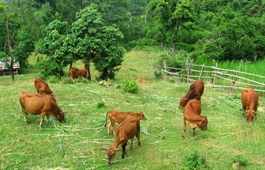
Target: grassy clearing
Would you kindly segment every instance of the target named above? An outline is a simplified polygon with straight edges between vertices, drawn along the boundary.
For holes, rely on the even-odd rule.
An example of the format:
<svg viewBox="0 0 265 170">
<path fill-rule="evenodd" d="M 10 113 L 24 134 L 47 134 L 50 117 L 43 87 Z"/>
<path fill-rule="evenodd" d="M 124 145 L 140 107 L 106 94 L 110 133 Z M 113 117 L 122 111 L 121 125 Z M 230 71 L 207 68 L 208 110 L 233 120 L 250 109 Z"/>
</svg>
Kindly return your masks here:
<svg viewBox="0 0 265 170">
<path fill-rule="evenodd" d="M 39 74 L 15 75 L 16 83 L 11 83 L 10 77 L 0 77 L 0 100 L 1 104 L 0 111 L 1 115 L 0 124 L 0 169 L 104 169 L 180 169 L 188 169 L 187 159 L 197 151 L 204 163 L 201 169 L 230 169 L 234 166 L 240 166 L 234 163 L 241 163 L 241 168 L 246 169 L 261 170 L 265 168 L 265 155 L 263 150 L 265 146 L 264 115 L 264 95 L 260 96 L 259 116 L 252 124 L 246 124 L 245 117 L 241 117 L 241 110 L 240 91 L 234 91 L 211 88 L 208 84 L 202 97 L 202 114 L 208 117 L 209 122 L 207 131 L 196 130 L 196 137 L 192 137 L 192 130 L 188 127 L 186 139 L 182 140 L 183 122 L 182 111 L 177 109 L 179 98 L 186 94 L 189 85 L 180 82 L 172 83 L 167 81 L 154 79 L 153 70 L 153 65 L 157 52 L 147 51 L 134 51 L 127 54 L 115 81 L 109 86 L 101 86 L 92 78 L 93 82 L 72 84 L 56 83 L 49 83 L 51 88 L 56 94 L 59 106 L 65 111 L 67 124 L 59 124 L 55 119 L 51 125 L 44 124 L 44 130 L 38 130 L 38 126 L 40 117 L 30 115 L 28 119 L 28 125 L 23 125 L 23 116 L 18 100 L 18 95 L 23 91 L 35 92 L 33 81 Z M 111 147 L 114 139 L 113 135 L 107 136 L 107 130 L 104 126 L 106 111 L 116 109 L 127 111 L 143 111 L 148 119 L 141 122 L 141 138 L 142 146 L 139 148 L 136 141 L 132 150 L 128 148 L 126 158 L 121 160 L 121 152 L 118 152 L 113 165 L 108 166 L 106 153 L 99 148 Z M 124 93 L 119 87 L 123 79 L 133 81 L 137 77 L 151 78 L 152 82 L 139 84 L 140 90 L 137 94 Z M 104 102 L 105 107 L 97 107 L 100 102 Z"/>
</svg>

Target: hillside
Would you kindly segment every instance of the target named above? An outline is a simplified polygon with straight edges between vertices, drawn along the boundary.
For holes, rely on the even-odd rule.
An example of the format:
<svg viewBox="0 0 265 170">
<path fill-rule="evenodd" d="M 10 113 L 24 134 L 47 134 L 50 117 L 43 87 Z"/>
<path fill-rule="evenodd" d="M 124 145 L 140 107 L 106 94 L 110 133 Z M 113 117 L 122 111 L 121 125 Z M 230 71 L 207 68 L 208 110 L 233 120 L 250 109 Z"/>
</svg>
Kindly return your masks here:
<svg viewBox="0 0 265 170">
<path fill-rule="evenodd" d="M 16 82 L 12 84 L 9 77 L 0 77 L 0 100 L 1 104 L 0 111 L 1 115 L 0 124 L 0 147 L 1 151 L 0 160 L 0 169 L 70 169 L 137 169 L 141 170 L 152 169 L 189 169 L 195 161 L 201 163 L 200 169 L 230 169 L 234 166 L 240 166 L 244 169 L 260 170 L 265 168 L 265 155 L 263 151 L 265 138 L 264 125 L 264 95 L 260 96 L 259 114 L 256 120 L 251 124 L 246 123 L 246 118 L 241 116 L 241 91 L 233 91 L 213 88 L 207 83 L 202 98 L 202 115 L 209 117 L 208 130 L 204 131 L 196 128 L 196 136 L 192 137 L 192 129 L 188 126 L 186 138 L 182 140 L 183 124 L 183 115 L 182 110 L 177 109 L 179 98 L 186 94 L 190 84 L 179 82 L 172 83 L 162 79 L 158 80 L 153 77 L 153 62 L 159 52 L 151 49 L 144 51 L 132 51 L 127 54 L 115 81 L 111 82 L 109 86 L 101 86 L 94 80 L 88 83 L 81 83 L 67 84 L 62 82 L 48 83 L 56 95 L 57 103 L 66 114 L 66 124 L 59 124 L 53 117 L 53 124 L 47 125 L 45 121 L 43 130 L 38 130 L 39 116 L 28 115 L 28 125 L 24 125 L 22 112 L 17 96 L 23 91 L 35 92 L 33 81 L 37 74 L 16 75 Z M 114 109 L 137 112 L 142 110 L 148 120 L 141 122 L 141 147 L 138 146 L 135 138 L 133 150 L 128 147 L 125 159 L 121 160 L 121 152 L 117 152 L 114 162 L 110 167 L 107 163 L 107 154 L 100 148 L 106 148 L 112 145 L 115 136 L 106 134 L 108 129 L 104 127 L 106 112 Z M 137 94 L 124 93 L 120 87 L 123 80 L 133 81 L 138 77 L 145 77 L 152 80 L 148 83 L 138 83 L 140 90 Z M 105 107 L 100 107 L 100 103 L 104 103 Z"/>
</svg>

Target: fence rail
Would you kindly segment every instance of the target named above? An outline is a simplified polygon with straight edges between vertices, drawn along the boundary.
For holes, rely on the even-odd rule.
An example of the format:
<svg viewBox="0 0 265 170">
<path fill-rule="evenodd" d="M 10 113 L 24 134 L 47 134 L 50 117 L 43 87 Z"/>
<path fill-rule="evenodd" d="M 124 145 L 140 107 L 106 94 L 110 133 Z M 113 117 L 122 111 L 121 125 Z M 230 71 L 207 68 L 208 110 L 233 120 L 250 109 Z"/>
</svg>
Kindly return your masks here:
<svg viewBox="0 0 265 170">
<path fill-rule="evenodd" d="M 200 79 L 212 84 L 212 87 L 217 88 L 243 89 L 247 87 L 251 87 L 260 92 L 265 92 L 265 76 L 240 71 L 240 68 L 242 64 L 242 60 L 237 71 L 223 68 L 219 68 L 217 63 L 215 66 L 198 65 L 194 64 L 191 62 L 187 62 L 185 68 L 177 68 L 167 67 L 165 63 L 164 64 L 164 68 L 160 70 L 165 73 L 164 75 L 167 79 L 170 75 L 171 77 L 173 76 L 184 81 L 188 82 L 193 81 L 197 79 Z M 174 72 L 170 71 L 174 69 Z"/>
</svg>

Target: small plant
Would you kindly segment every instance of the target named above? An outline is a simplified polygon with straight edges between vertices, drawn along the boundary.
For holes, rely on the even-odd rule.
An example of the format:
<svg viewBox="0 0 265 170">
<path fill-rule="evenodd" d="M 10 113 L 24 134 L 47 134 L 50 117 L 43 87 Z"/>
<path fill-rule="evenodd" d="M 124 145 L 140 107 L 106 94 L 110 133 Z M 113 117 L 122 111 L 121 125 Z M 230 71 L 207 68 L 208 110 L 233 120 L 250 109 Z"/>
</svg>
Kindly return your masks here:
<svg viewBox="0 0 265 170">
<path fill-rule="evenodd" d="M 47 79 L 48 82 L 51 83 L 58 83 L 59 81 L 58 77 L 54 76 L 49 76 Z"/>
<path fill-rule="evenodd" d="M 135 94 L 139 91 L 139 87 L 137 83 L 135 82 L 124 81 L 122 84 L 122 88 L 124 92 L 127 92 Z"/>
<path fill-rule="evenodd" d="M 158 70 L 154 71 L 154 74 L 157 79 L 161 78 L 162 76 L 162 72 Z"/>
<path fill-rule="evenodd" d="M 97 104 L 97 108 L 101 108 L 105 106 L 105 103 L 103 101 L 99 101 Z"/>
<path fill-rule="evenodd" d="M 204 164 L 202 163 L 206 162 L 201 159 L 199 154 L 197 150 L 195 151 L 189 155 L 185 157 L 185 166 L 189 169 L 194 170 L 198 168 Z"/>
<path fill-rule="evenodd" d="M 244 157 L 241 155 L 237 155 L 237 156 L 232 158 L 232 162 L 233 166 L 247 166 L 248 164 L 248 160 Z"/>
<path fill-rule="evenodd" d="M 70 77 L 65 77 L 61 79 L 61 82 L 65 84 L 74 84 L 74 80 Z"/>
<path fill-rule="evenodd" d="M 79 78 L 75 79 L 77 83 L 89 83 L 89 80 L 83 77 L 77 77 Z"/>
</svg>

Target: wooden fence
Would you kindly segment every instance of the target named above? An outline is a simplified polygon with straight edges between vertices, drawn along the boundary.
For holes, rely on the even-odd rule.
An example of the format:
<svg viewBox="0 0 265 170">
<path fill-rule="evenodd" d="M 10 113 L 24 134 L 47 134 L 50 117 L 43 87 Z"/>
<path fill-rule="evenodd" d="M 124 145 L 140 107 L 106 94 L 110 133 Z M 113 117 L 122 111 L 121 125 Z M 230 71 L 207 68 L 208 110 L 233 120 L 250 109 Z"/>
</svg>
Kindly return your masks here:
<svg viewBox="0 0 265 170">
<path fill-rule="evenodd" d="M 1 62 L 0 60 L 0 76 L 5 75 L 10 75 L 11 73 L 9 68 L 8 70 L 5 62 Z M 13 72 L 14 74 L 18 74 L 19 69 L 20 67 L 19 62 L 15 62 L 13 65 Z"/>
<path fill-rule="evenodd" d="M 218 63 L 214 66 L 207 66 L 203 64 L 201 65 L 197 65 L 190 61 L 191 62 L 186 62 L 186 64 L 185 68 L 177 68 L 167 67 L 166 63 L 164 63 L 164 68 L 160 70 L 163 71 L 166 78 L 170 77 L 174 77 L 181 80 L 181 81 L 192 82 L 195 80 L 200 79 L 204 81 L 205 82 L 212 84 L 212 87 L 217 88 L 244 89 L 248 87 L 254 88 L 257 91 L 261 92 L 265 92 L 265 76 L 240 71 L 240 68 L 242 64 L 242 60 L 239 66 L 238 70 L 233 70 L 221 68 L 218 68 Z"/>
</svg>

